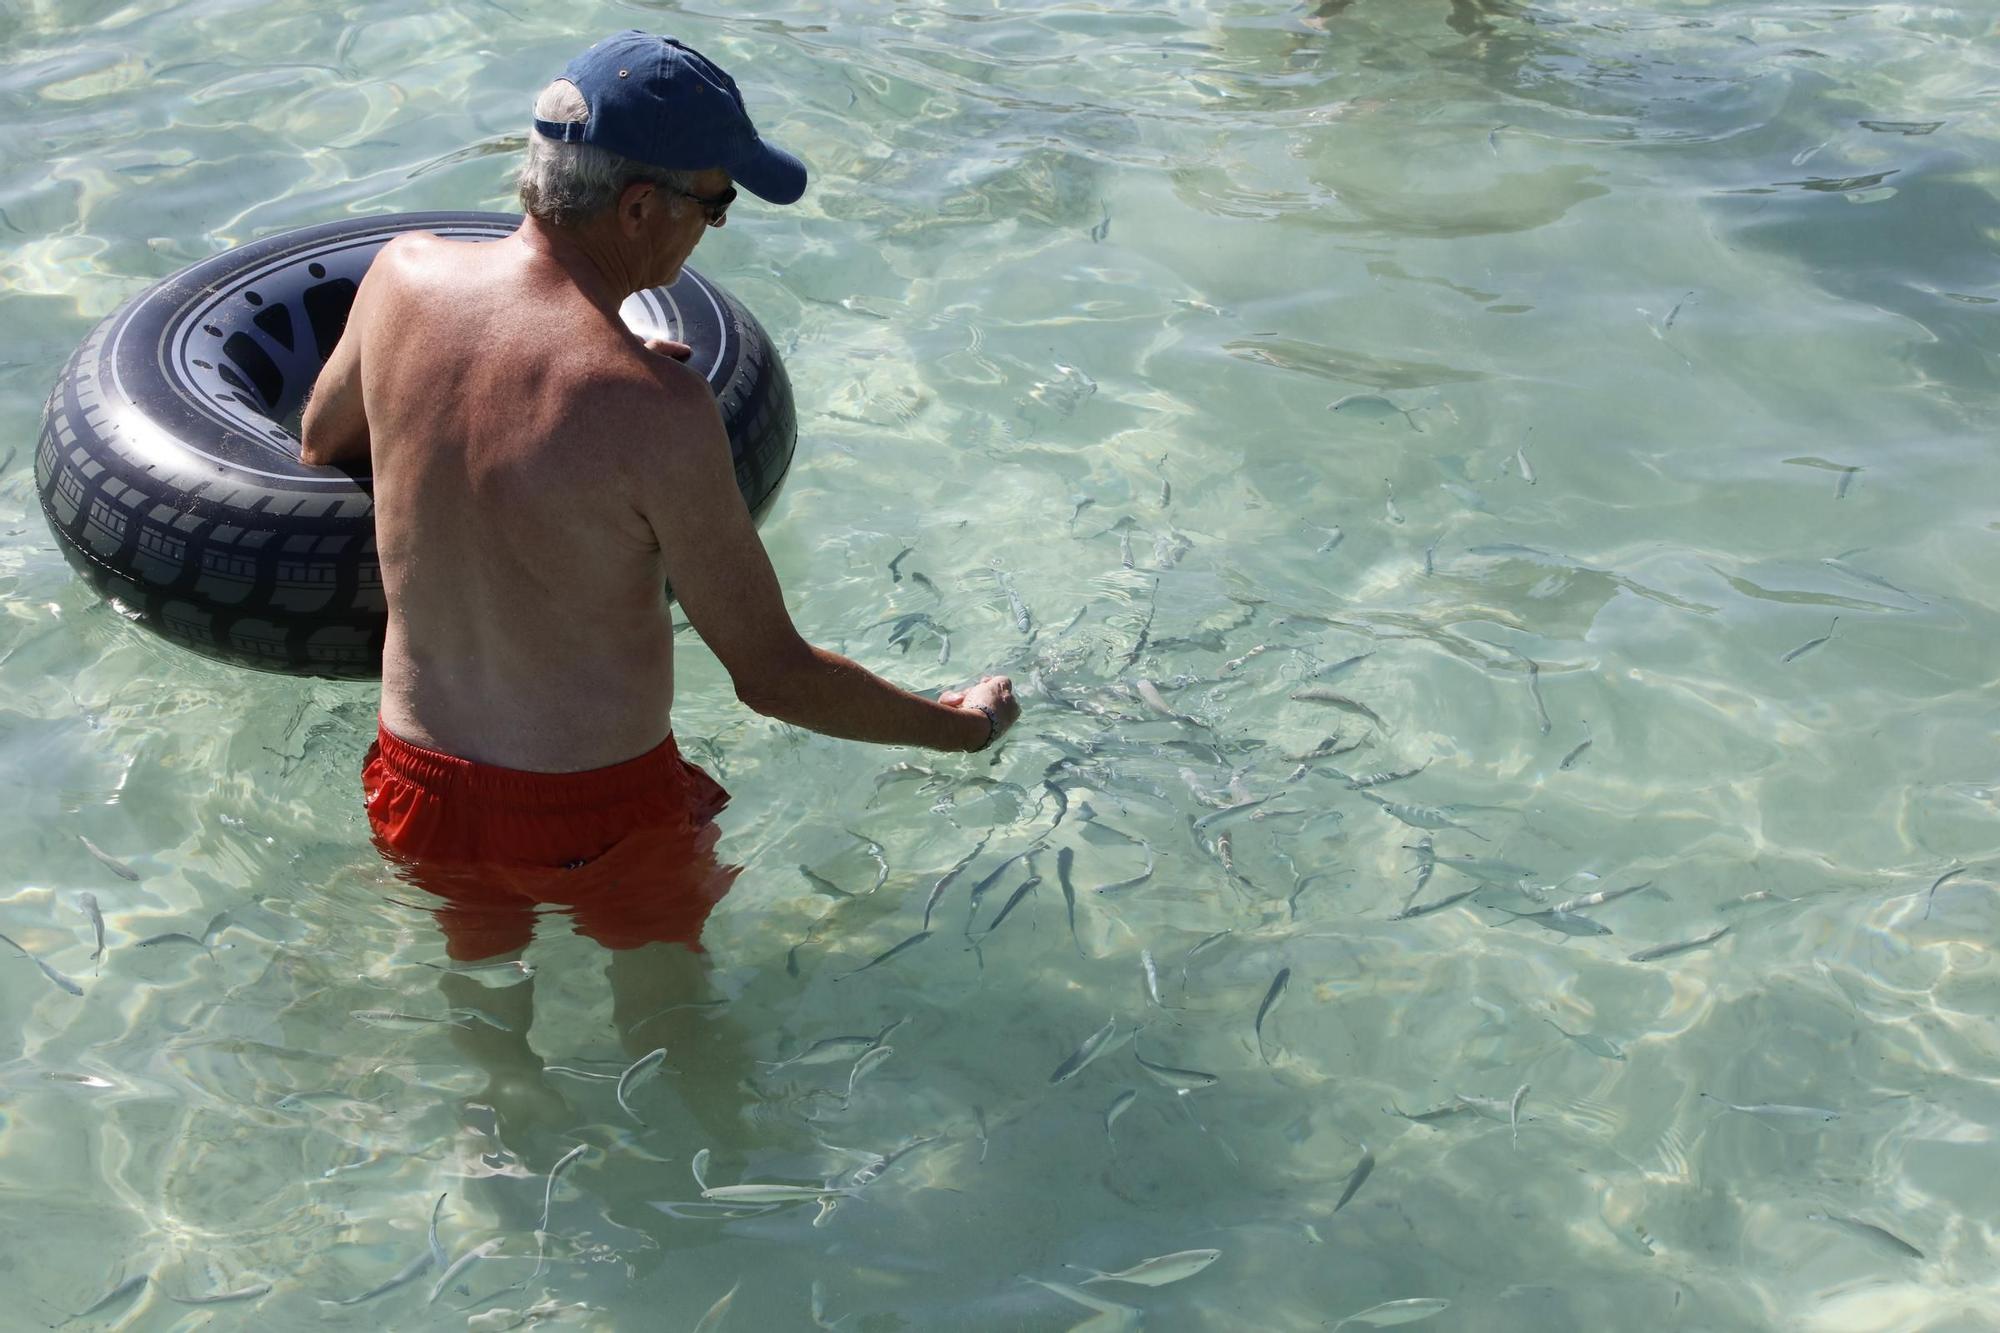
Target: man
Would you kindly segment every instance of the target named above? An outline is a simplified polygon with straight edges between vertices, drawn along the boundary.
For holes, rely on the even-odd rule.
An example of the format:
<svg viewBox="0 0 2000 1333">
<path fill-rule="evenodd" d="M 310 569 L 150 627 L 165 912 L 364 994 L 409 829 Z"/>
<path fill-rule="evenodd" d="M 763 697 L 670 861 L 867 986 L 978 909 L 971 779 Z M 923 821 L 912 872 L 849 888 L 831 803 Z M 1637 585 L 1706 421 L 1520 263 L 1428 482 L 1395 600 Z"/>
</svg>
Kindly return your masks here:
<svg viewBox="0 0 2000 1333">
<path fill-rule="evenodd" d="M 972 752 L 993 744 L 1019 714 L 1008 679 L 995 676 L 929 701 L 801 638 L 737 488 L 727 439 L 712 395 L 678 343 L 641 344 L 617 315 L 627 295 L 672 281 L 709 226 L 722 226 L 738 185 L 774 204 L 794 203 L 807 184 L 803 163 L 759 139 L 730 76 L 678 41 L 631 31 L 592 46 L 539 96 L 520 193 L 528 215 L 511 238 L 477 244 L 412 233 L 386 245 L 362 282 L 345 332 L 316 385 L 303 420 L 304 461 L 370 465 L 388 610 L 379 734 L 363 775 L 371 822 L 386 852 L 445 873 L 418 880 L 448 898 L 441 916 L 454 958 L 492 957 L 527 945 L 536 902 L 563 904 L 583 931 L 617 950 L 671 939 L 696 947 L 702 920 L 728 881 L 705 858 L 726 792 L 678 755 L 671 733 L 673 638 L 666 582 L 751 709 L 831 736 Z"/>
</svg>

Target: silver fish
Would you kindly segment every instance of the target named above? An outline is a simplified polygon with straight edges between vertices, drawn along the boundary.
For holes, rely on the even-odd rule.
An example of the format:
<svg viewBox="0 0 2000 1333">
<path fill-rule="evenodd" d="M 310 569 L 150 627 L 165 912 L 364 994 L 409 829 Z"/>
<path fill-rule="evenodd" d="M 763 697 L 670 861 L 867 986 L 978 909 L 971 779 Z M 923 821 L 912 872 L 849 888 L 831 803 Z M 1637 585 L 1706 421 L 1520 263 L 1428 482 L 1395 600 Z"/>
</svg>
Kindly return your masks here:
<svg viewBox="0 0 2000 1333">
<path fill-rule="evenodd" d="M 1518 472 L 1524 481 L 1531 486 L 1536 484 L 1536 475 L 1525 453 L 1525 443 L 1517 448 L 1517 452 L 1515 460 Z"/>
<path fill-rule="evenodd" d="M 427 1304 L 434 1304 L 442 1293 L 447 1289 L 453 1279 L 473 1264 L 492 1255 L 500 1248 L 502 1242 L 497 1238 L 485 1242 L 470 1249 L 444 1269 L 433 1288 Z"/>
<path fill-rule="evenodd" d="M 616 1102 L 642 1127 L 647 1123 L 632 1109 L 627 1100 L 628 1095 L 656 1075 L 667 1053 L 664 1048 L 658 1048 L 635 1060 L 619 1077 L 615 1091 Z"/>
<path fill-rule="evenodd" d="M 940 1139 L 941 1135 L 929 1135 L 914 1139 L 888 1154 L 880 1156 L 854 1173 L 852 1180 L 855 1187 L 862 1187 L 878 1179 L 899 1160 Z"/>
<path fill-rule="evenodd" d="M 1518 1129 L 1520 1108 L 1531 1086 L 1524 1082 L 1515 1092 L 1510 1102 L 1509 1109 L 1510 1133 L 1514 1149 L 1518 1151 Z"/>
<path fill-rule="evenodd" d="M 413 1031 L 427 1026 L 442 1025 L 466 1027 L 470 1025 L 460 1016 L 461 1011 L 453 1010 L 447 1016 L 439 1017 L 420 1015 L 385 1009 L 366 1009 L 350 1011 L 351 1018 L 376 1026 L 398 1031 Z"/>
<path fill-rule="evenodd" d="M 1065 900 L 1068 922 L 1074 945 L 1080 957 L 1086 956 L 1078 932 L 1076 921 L 1076 896 L 1071 877 L 1074 855 L 1073 848 L 1063 847 L 1057 853 L 1057 871 L 1059 883 Z"/>
<path fill-rule="evenodd" d="M 1390 801 L 1364 789 L 1361 794 L 1378 805 L 1388 814 L 1411 827 L 1428 830 L 1451 829 L 1464 832 L 1482 841 L 1486 840 L 1483 835 L 1453 820 L 1442 810 L 1432 807 Z"/>
<path fill-rule="evenodd" d="M 851 1101 L 853 1093 L 859 1081 L 893 1054 L 894 1048 L 888 1045 L 877 1045 L 861 1055 L 851 1067 L 846 1089 L 842 1100 L 844 1105 Z"/>
<path fill-rule="evenodd" d="M 1341 1320 L 1333 1326 L 1333 1333 L 1351 1323 L 1359 1323 L 1377 1327 L 1402 1325 L 1429 1318 L 1449 1308 L 1451 1301 L 1441 1298 L 1412 1298 L 1386 1302 L 1360 1311 Z"/>
<path fill-rule="evenodd" d="M 1267 1017 L 1281 1003 L 1286 991 L 1291 973 L 1290 967 L 1283 967 L 1274 977 L 1257 1011 L 1253 1027 L 1260 1056 L 1268 1065 L 1269 1057 L 1265 1050 L 1262 1028 Z"/>
<path fill-rule="evenodd" d="M 1614 1043 L 1599 1035 L 1592 1033 L 1572 1033 L 1550 1019 L 1544 1018 L 1546 1022 L 1563 1036 L 1589 1053 L 1604 1059 L 1624 1062 L 1627 1057 Z"/>
<path fill-rule="evenodd" d="M 1385 478 L 1385 514 L 1390 522 L 1400 525 L 1404 523 L 1405 519 L 1396 503 L 1392 483 Z"/>
<path fill-rule="evenodd" d="M 1462 1099 L 1413 1113 L 1404 1111 L 1394 1104 L 1384 1109 L 1386 1113 L 1415 1123 L 1428 1124 L 1471 1112 L 1474 1108 Z"/>
<path fill-rule="evenodd" d="M 1354 1197 L 1375 1168 L 1376 1160 L 1372 1152 L 1364 1142 L 1361 1146 L 1361 1158 L 1351 1172 L 1342 1193 L 1332 1211 L 1337 1213 Z"/>
<path fill-rule="evenodd" d="M 1032 624 L 1028 610 L 1005 573 L 995 568 L 996 578 L 1008 599 L 1017 629 L 1024 635 L 1030 632 Z"/>
<path fill-rule="evenodd" d="M 1158 1082 L 1183 1096 L 1195 1090 L 1212 1086 L 1219 1082 L 1219 1076 L 1202 1071 L 1174 1067 L 1149 1061 L 1134 1046 L 1135 1060 Z"/>
<path fill-rule="evenodd" d="M 1929 918 L 1938 888 L 1952 879 L 1965 873 L 1970 867 L 1959 866 L 1948 870 L 1935 879 L 1927 894 L 1926 910 L 1924 915 L 1925 919 Z"/>
<path fill-rule="evenodd" d="M 108 1292 L 84 1310 L 70 1316 L 67 1322 L 89 1318 L 129 1299 L 150 1281 L 150 1274 L 141 1273 L 125 1279 L 117 1284 Z"/>
<path fill-rule="evenodd" d="M 1854 1218 L 1817 1212 L 1807 1214 L 1808 1219 L 1840 1226 L 1875 1246 L 1903 1256 L 1923 1260 L 1926 1256 L 1922 1251 L 1884 1228 Z"/>
<path fill-rule="evenodd" d="M 1195 957 L 1234 933 L 1232 928 L 1224 928 L 1205 937 L 1190 948 L 1184 956 L 1181 974 L 1183 989 L 1186 989 L 1189 965 Z"/>
<path fill-rule="evenodd" d="M 339 1300 L 333 1303 L 343 1306 L 351 1306 L 361 1304 L 397 1289 L 413 1281 L 434 1265 L 434 1258 L 428 1251 L 420 1254 L 401 1270 L 379 1285 L 357 1295 Z"/>
<path fill-rule="evenodd" d="M 205 947 L 202 941 L 183 932 L 169 932 L 156 935 L 137 941 L 135 947 L 144 948 L 169 943 L 186 943 L 198 948 Z"/>
<path fill-rule="evenodd" d="M 852 899 L 862 895 L 844 889 L 800 863 L 797 868 L 799 872 L 818 892 L 840 899 Z"/>
<path fill-rule="evenodd" d="M 1120 1282 L 1151 1287 L 1159 1287 L 1194 1276 L 1213 1264 L 1222 1255 L 1219 1249 L 1195 1249 L 1150 1258 L 1130 1268 L 1116 1272 L 1083 1269 L 1093 1275 L 1084 1279 L 1082 1285 L 1100 1282 Z"/>
<path fill-rule="evenodd" d="M 1772 1126 L 1790 1132 L 1813 1132 L 1840 1119 L 1840 1112 L 1825 1108 L 1784 1104 L 1761 1104 L 1741 1105 L 1727 1102 L 1703 1091 L 1699 1096 L 1715 1102 L 1726 1109 L 1754 1116 Z"/>
<path fill-rule="evenodd" d="M 1515 884 L 1535 874 L 1534 870 L 1491 858 L 1436 855 L 1434 851 L 1427 856 L 1431 863 L 1442 865 L 1483 883 L 1501 885 Z"/>
<path fill-rule="evenodd" d="M 1388 726 L 1378 714 L 1366 704 L 1324 687 L 1310 686 L 1293 693 L 1290 697 L 1296 701 L 1323 703 L 1366 718 L 1378 726 Z"/>
<path fill-rule="evenodd" d="M 429 1222 L 427 1238 L 429 1255 L 436 1267 L 442 1269 L 448 1266 L 449 1262 L 448 1256 L 442 1245 L 438 1232 L 438 1222 L 441 1209 L 448 1196 L 448 1192 L 440 1194 L 433 1207 Z"/>
<path fill-rule="evenodd" d="M 1567 900 L 1549 910 L 1555 913 L 1567 913 L 1597 907 L 1652 887 L 1653 881 L 1646 881 L 1617 889 L 1599 890 Z"/>
<path fill-rule="evenodd" d="M 538 1232 L 546 1231 L 552 1206 L 553 1189 L 559 1175 L 573 1162 L 587 1151 L 588 1145 L 578 1143 L 554 1164 L 548 1174 L 545 1187 L 544 1209 L 537 1227 Z"/>
<path fill-rule="evenodd" d="M 1585 739 L 1568 752 L 1559 764 L 1559 771 L 1569 771 L 1593 744 L 1593 739 L 1590 734 L 1587 720 L 1583 723 L 1586 735 Z"/>
<path fill-rule="evenodd" d="M 269 1293 L 273 1289 L 271 1283 L 265 1282 L 231 1291 L 199 1296 L 180 1296 L 168 1293 L 169 1298 L 179 1304 L 201 1306 L 222 1304 L 255 1299 Z"/>
<path fill-rule="evenodd" d="M 1651 961 L 1707 946 L 1729 933 L 1730 927 L 1723 926 L 1705 935 L 1687 940 L 1648 947 L 1628 956 L 1630 961 L 1641 962 Z"/>
<path fill-rule="evenodd" d="M 105 924 L 96 896 L 89 892 L 83 892 L 78 895 L 77 902 L 90 920 L 95 935 L 95 948 L 91 956 L 91 961 L 96 962 L 101 958 L 106 949 Z"/>
<path fill-rule="evenodd" d="M 982 935 L 989 935 L 994 932 L 1021 901 L 1038 887 L 1041 882 L 1041 876 L 1031 876 L 1018 887 L 1006 902 Z"/>
<path fill-rule="evenodd" d="M 1352 776 L 1347 779 L 1347 785 L 1350 790 L 1361 790 L 1402 780 L 1419 775 L 1429 767 L 1431 762 L 1427 760 L 1424 764 L 1406 770 L 1384 771 L 1368 774 Z"/>
<path fill-rule="evenodd" d="M 881 888 L 888 878 L 890 872 L 886 857 L 886 851 L 882 844 L 868 836 L 849 829 L 848 834 L 862 842 L 866 851 L 877 867 L 877 876 L 875 882 L 867 892 L 871 893 Z"/>
<path fill-rule="evenodd" d="M 892 583 L 899 583 L 902 578 L 899 566 L 906 557 L 914 552 L 914 547 L 906 546 L 888 563 L 888 568 L 892 575 Z"/>
<path fill-rule="evenodd" d="M 762 1062 L 774 1071 L 797 1065 L 830 1063 L 861 1054 L 882 1044 L 890 1034 L 909 1020 L 906 1016 L 897 1018 L 872 1036 L 858 1035 L 835 1036 L 816 1041 L 798 1054 L 778 1062 Z"/>
<path fill-rule="evenodd" d="M 1147 996 L 1152 1004 L 1162 1009 L 1166 1008 L 1161 995 L 1155 962 L 1149 949 L 1142 948 L 1140 957 Z"/>
<path fill-rule="evenodd" d="M 1315 549 L 1315 554 L 1324 554 L 1329 553 L 1336 549 L 1344 539 L 1344 532 L 1342 528 L 1336 525 L 1322 529 L 1330 534 L 1327 539 Z"/>
<path fill-rule="evenodd" d="M 97 860 L 115 875 L 129 882 L 138 882 L 141 878 L 140 874 L 112 856 L 86 837 L 78 835 L 80 841 L 90 855 Z"/>
<path fill-rule="evenodd" d="M 946 889 L 980 853 L 991 836 L 989 832 L 982 835 L 973 848 L 947 871 L 934 885 L 925 904 L 923 928 L 929 930 L 932 913 Z"/>
<path fill-rule="evenodd" d="M 1049 1080 L 1051 1086 L 1058 1085 L 1069 1080 L 1113 1047 L 1113 1038 L 1116 1032 L 1116 1021 L 1115 1017 L 1091 1035 L 1056 1068 Z"/>
<path fill-rule="evenodd" d="M 741 1283 L 740 1277 L 725 1294 L 714 1302 L 694 1328 L 693 1333 L 716 1333 L 721 1327 Z"/>
<path fill-rule="evenodd" d="M 0 941 L 12 947 L 35 964 L 45 977 L 59 988 L 72 995 L 80 997 L 84 994 L 84 989 L 78 983 L 31 952 L 9 937 L 0 933 Z"/>
<path fill-rule="evenodd" d="M 1407 920 L 1430 914 L 1444 909 L 1470 898 L 1479 892 L 1481 885 L 1424 904 L 1407 905 L 1389 919 L 1396 921 Z"/>
<path fill-rule="evenodd" d="M 865 964 L 835 979 L 843 979 L 867 971 L 930 938 L 934 932 L 926 928 L 880 954 Z"/>
<path fill-rule="evenodd" d="M 1832 637 L 1839 618 L 1834 617 L 1826 634 L 1811 640 L 1791 650 L 1782 657 L 1781 661 L 1788 663 L 1826 643 Z"/>
<path fill-rule="evenodd" d="M 850 1197 L 856 1192 L 852 1189 L 827 1186 L 805 1186 L 778 1184 L 745 1183 L 731 1186 L 712 1187 L 702 1191 L 703 1199 L 718 1202 L 729 1202 L 749 1204 L 780 1204 L 816 1201 L 830 1197 Z"/>
<path fill-rule="evenodd" d="M 1575 913 L 1549 909 L 1529 913 L 1517 912 L 1510 909 L 1489 905 L 1490 910 L 1501 911 L 1514 920 L 1529 921 L 1546 929 L 1569 936 L 1607 935 L 1614 933 L 1611 928 L 1588 917 Z"/>
<path fill-rule="evenodd" d="M 1137 1094 L 1136 1090 L 1128 1088 L 1118 1094 L 1107 1108 L 1103 1117 L 1105 1132 L 1115 1154 L 1115 1140 L 1112 1136 L 1113 1127 L 1116 1121 L 1135 1101 Z"/>
</svg>

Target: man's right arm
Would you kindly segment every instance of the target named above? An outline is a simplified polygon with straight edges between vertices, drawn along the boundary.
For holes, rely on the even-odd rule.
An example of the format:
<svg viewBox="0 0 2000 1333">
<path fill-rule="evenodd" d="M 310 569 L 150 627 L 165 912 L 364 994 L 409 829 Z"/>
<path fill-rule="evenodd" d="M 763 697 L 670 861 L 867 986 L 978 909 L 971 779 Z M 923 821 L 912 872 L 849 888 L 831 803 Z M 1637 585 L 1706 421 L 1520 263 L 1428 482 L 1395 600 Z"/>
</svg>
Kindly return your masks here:
<svg viewBox="0 0 2000 1333">
<path fill-rule="evenodd" d="M 635 450 L 641 507 L 660 544 L 669 581 L 691 624 L 729 672 L 739 700 L 758 712 L 823 734 L 878 743 L 966 751 L 979 749 L 1019 715 L 1008 681 L 996 677 L 965 689 L 966 707 L 950 707 L 899 688 L 845 657 L 807 643 L 793 624 L 772 566 L 738 490 L 727 435 L 711 393 L 698 375 L 674 364 L 659 368 L 671 404 L 665 418 L 674 423 L 673 439 Z M 975 704 L 995 709 L 997 728 Z"/>
</svg>

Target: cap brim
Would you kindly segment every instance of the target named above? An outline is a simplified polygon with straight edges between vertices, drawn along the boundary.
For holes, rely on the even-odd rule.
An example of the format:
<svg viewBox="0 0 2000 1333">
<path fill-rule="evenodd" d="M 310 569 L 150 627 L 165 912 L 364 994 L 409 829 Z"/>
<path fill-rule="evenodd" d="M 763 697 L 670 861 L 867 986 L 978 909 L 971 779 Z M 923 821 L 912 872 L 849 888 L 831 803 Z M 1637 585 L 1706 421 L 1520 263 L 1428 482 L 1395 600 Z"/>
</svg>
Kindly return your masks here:
<svg viewBox="0 0 2000 1333">
<path fill-rule="evenodd" d="M 765 201 L 780 205 L 792 204 L 802 197 L 807 185 L 807 169 L 800 159 L 761 140 L 754 140 L 748 154 L 726 168 L 734 182 Z"/>
</svg>

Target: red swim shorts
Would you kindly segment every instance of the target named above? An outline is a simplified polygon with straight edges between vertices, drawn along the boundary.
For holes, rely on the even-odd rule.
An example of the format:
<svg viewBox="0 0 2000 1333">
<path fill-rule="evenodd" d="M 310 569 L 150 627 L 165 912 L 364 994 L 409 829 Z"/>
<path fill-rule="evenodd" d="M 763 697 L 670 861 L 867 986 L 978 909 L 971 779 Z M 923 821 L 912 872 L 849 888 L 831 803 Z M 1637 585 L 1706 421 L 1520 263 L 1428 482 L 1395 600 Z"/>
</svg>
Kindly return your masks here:
<svg viewBox="0 0 2000 1333">
<path fill-rule="evenodd" d="M 377 846 L 409 883 L 444 900 L 435 910 L 451 958 L 465 962 L 523 948 L 530 942 L 538 908 L 572 916 L 576 930 L 613 950 L 657 942 L 680 943 L 699 952 L 699 936 L 711 909 L 727 892 L 741 868 L 719 865 L 713 852 L 720 833 L 712 819 L 728 803 L 728 793 L 701 769 L 683 760 L 671 736 L 642 756 L 605 768 L 573 773 L 543 773 L 490 766 L 410 744 L 380 726 L 363 764 L 362 789 Z"/>
</svg>

